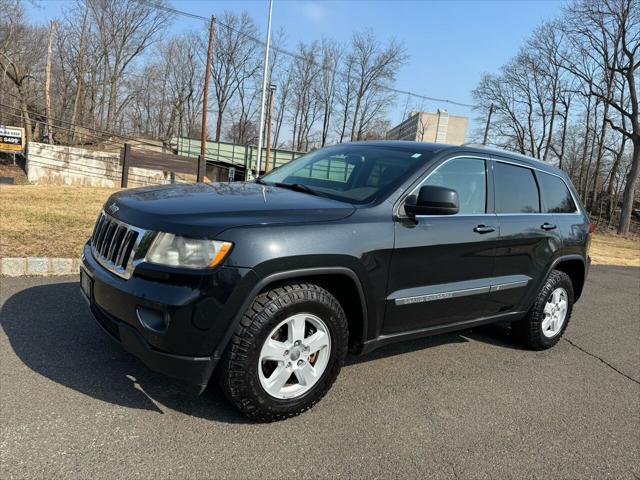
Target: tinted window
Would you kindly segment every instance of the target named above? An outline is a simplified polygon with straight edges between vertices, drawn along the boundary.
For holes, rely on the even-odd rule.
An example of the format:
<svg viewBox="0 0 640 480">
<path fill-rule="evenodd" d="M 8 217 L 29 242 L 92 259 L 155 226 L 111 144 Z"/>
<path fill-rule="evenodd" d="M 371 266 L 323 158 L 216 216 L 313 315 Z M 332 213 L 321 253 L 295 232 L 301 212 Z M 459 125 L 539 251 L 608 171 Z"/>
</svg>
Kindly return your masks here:
<svg viewBox="0 0 640 480">
<path fill-rule="evenodd" d="M 555 176 L 540 172 L 538 176 L 544 207 L 544 211 L 550 213 L 572 213 L 577 210 L 571 194 L 563 180 Z"/>
<path fill-rule="evenodd" d="M 261 181 L 268 185 L 277 183 L 298 184 L 304 185 L 321 195 L 354 203 L 367 203 L 397 187 L 412 172 L 429 160 L 431 153 L 426 151 L 418 151 L 412 148 L 394 148 L 370 145 L 357 145 L 342 144 L 314 151 L 298 158 L 261 177 Z"/>
<path fill-rule="evenodd" d="M 539 206 L 539 197 L 537 185 L 534 177 L 533 170 L 509 164 L 496 162 L 494 168 L 495 190 L 495 203 L 496 213 L 536 213 L 540 211 Z"/>
<path fill-rule="evenodd" d="M 442 165 L 426 179 L 423 185 L 441 186 L 453 189 L 457 191 L 459 200 L 459 213 L 465 214 L 476 213 L 485 213 L 486 205 L 486 182 L 485 161 L 480 159 L 454 159 Z"/>
</svg>

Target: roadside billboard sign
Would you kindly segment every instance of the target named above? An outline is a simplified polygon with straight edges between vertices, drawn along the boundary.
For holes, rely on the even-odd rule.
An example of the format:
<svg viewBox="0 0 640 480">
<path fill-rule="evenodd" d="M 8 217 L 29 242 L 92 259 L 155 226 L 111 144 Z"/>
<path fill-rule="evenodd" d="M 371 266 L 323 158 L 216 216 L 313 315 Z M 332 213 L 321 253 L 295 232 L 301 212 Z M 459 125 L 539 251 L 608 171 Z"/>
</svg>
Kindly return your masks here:
<svg viewBox="0 0 640 480">
<path fill-rule="evenodd" d="M 4 126 L 0 125 L 0 152 L 20 153 L 24 150 L 25 142 L 25 131 L 23 127 Z"/>
</svg>

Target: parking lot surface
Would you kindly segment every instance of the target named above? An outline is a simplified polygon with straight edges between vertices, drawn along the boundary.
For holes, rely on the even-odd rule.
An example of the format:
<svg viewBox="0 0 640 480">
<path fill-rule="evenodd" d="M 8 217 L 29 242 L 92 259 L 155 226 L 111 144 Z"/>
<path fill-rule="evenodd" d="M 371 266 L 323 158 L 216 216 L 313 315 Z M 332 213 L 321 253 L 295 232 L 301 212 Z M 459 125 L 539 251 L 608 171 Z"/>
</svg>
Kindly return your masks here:
<svg viewBox="0 0 640 480">
<path fill-rule="evenodd" d="M 640 478 L 640 268 L 593 267 L 581 301 L 577 304 L 565 337 L 555 348 L 542 352 L 523 351 L 511 340 L 507 327 L 493 326 L 389 346 L 364 357 L 351 357 L 328 396 L 303 416 L 275 424 L 251 424 L 236 412 L 213 386 L 198 398 L 175 382 L 153 372 L 109 340 L 92 319 L 78 288 L 77 277 L 1 279 L 0 312 L 0 478 L 136 478 L 343 478 L 347 477 L 462 478 Z"/>
</svg>

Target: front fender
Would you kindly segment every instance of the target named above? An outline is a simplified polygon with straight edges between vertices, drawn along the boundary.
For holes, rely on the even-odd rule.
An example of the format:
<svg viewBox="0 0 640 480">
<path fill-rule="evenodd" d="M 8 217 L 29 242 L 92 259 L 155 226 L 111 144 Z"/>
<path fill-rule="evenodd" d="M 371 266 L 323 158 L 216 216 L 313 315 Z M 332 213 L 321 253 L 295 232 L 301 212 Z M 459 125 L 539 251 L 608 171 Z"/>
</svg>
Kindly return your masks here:
<svg viewBox="0 0 640 480">
<path fill-rule="evenodd" d="M 240 307 L 230 323 L 212 355 L 216 359 L 221 358 L 233 334 L 237 328 L 244 314 L 257 296 L 271 285 L 290 279 L 326 275 L 343 275 L 348 277 L 353 281 L 356 286 L 358 293 L 364 321 L 363 323 L 362 342 L 366 338 L 368 329 L 367 325 L 368 313 L 371 309 L 367 304 L 367 297 L 365 293 L 365 288 L 360 278 L 352 269 L 342 266 L 315 266 L 317 267 L 300 268 L 284 271 L 275 272 L 263 277 L 259 278 L 252 287 L 248 294 L 244 294 L 244 299 Z"/>
</svg>

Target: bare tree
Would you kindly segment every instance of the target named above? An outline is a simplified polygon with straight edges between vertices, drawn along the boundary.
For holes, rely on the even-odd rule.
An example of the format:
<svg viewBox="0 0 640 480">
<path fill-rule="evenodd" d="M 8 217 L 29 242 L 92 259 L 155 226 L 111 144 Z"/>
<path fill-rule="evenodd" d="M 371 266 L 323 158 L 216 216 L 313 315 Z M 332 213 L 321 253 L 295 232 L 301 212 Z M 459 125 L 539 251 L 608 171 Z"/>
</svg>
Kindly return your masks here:
<svg viewBox="0 0 640 480">
<path fill-rule="evenodd" d="M 226 10 L 218 23 L 217 34 L 214 46 L 214 54 L 211 67 L 211 78 L 214 88 L 214 94 L 216 102 L 217 117 L 214 141 L 220 141 L 223 125 L 223 117 L 229 103 L 236 92 L 245 82 L 246 78 L 256 75 L 259 69 L 257 44 L 247 39 L 257 37 L 257 28 L 246 11 L 238 15 Z"/>
<path fill-rule="evenodd" d="M 15 89 L 16 95 L 12 97 L 11 92 L 7 92 L 12 99 L 7 102 L 12 103 L 17 100 L 24 126 L 27 142 L 31 139 L 33 135 L 31 104 L 37 102 L 37 94 L 30 84 L 44 68 L 41 52 L 46 51 L 46 38 L 47 32 L 45 28 L 31 26 L 26 23 L 24 16 L 24 12 L 20 3 L 5 0 L 6 4 L 0 6 L 6 9 L 0 19 L 0 65 L 0 69 Z"/>
<path fill-rule="evenodd" d="M 399 68 L 407 59 L 405 48 L 395 41 L 391 41 L 386 47 L 382 48 L 370 30 L 363 33 L 355 33 L 352 39 L 352 54 L 354 65 L 356 90 L 351 132 L 351 140 L 361 139 L 364 132 L 364 128 L 369 121 L 362 111 L 364 102 L 368 103 L 369 117 L 372 110 L 381 109 L 380 103 L 372 100 L 376 93 L 384 92 L 387 84 L 395 80 L 396 74 Z"/>
<path fill-rule="evenodd" d="M 338 69 L 340 64 L 342 53 L 340 48 L 336 42 L 323 39 L 321 47 L 321 55 L 320 76 L 317 95 L 322 109 L 322 117 L 321 146 L 324 147 L 327 142 L 331 124 L 332 115 L 335 108 L 335 104 L 338 75 Z"/>
<path fill-rule="evenodd" d="M 631 165 L 624 191 L 622 213 L 617 233 L 628 234 L 636 184 L 640 171 L 640 115 L 637 90 L 637 72 L 640 65 L 640 6 L 636 0 L 580 0 L 567 7 L 565 27 L 570 47 L 563 58 L 563 67 L 582 81 L 591 95 L 606 105 L 603 120 L 613 129 L 628 138 L 633 146 Z M 628 97 L 619 97 L 611 94 L 612 84 L 625 84 L 628 92 Z M 629 122 L 627 126 L 617 121 L 608 114 L 609 108 L 615 110 L 619 116 L 625 117 Z M 598 79 L 607 79 L 604 83 Z"/>
<path fill-rule="evenodd" d="M 104 125 L 107 129 L 114 128 L 116 121 L 116 113 L 119 108 L 119 88 L 126 73 L 136 58 L 158 39 L 159 33 L 166 27 L 170 20 L 169 14 L 165 11 L 148 4 L 134 0 L 86 0 L 92 22 L 96 26 L 100 49 L 103 55 L 104 83 L 107 90 L 106 95 L 108 99 L 106 117 Z"/>
<path fill-rule="evenodd" d="M 316 83 L 318 79 L 319 68 L 317 62 L 319 47 L 317 41 L 309 45 L 302 43 L 298 44 L 298 52 L 292 66 L 292 102 L 291 106 L 292 126 L 292 148 L 302 151 L 309 143 L 309 134 L 318 116 L 318 98 L 316 94 Z"/>
</svg>

